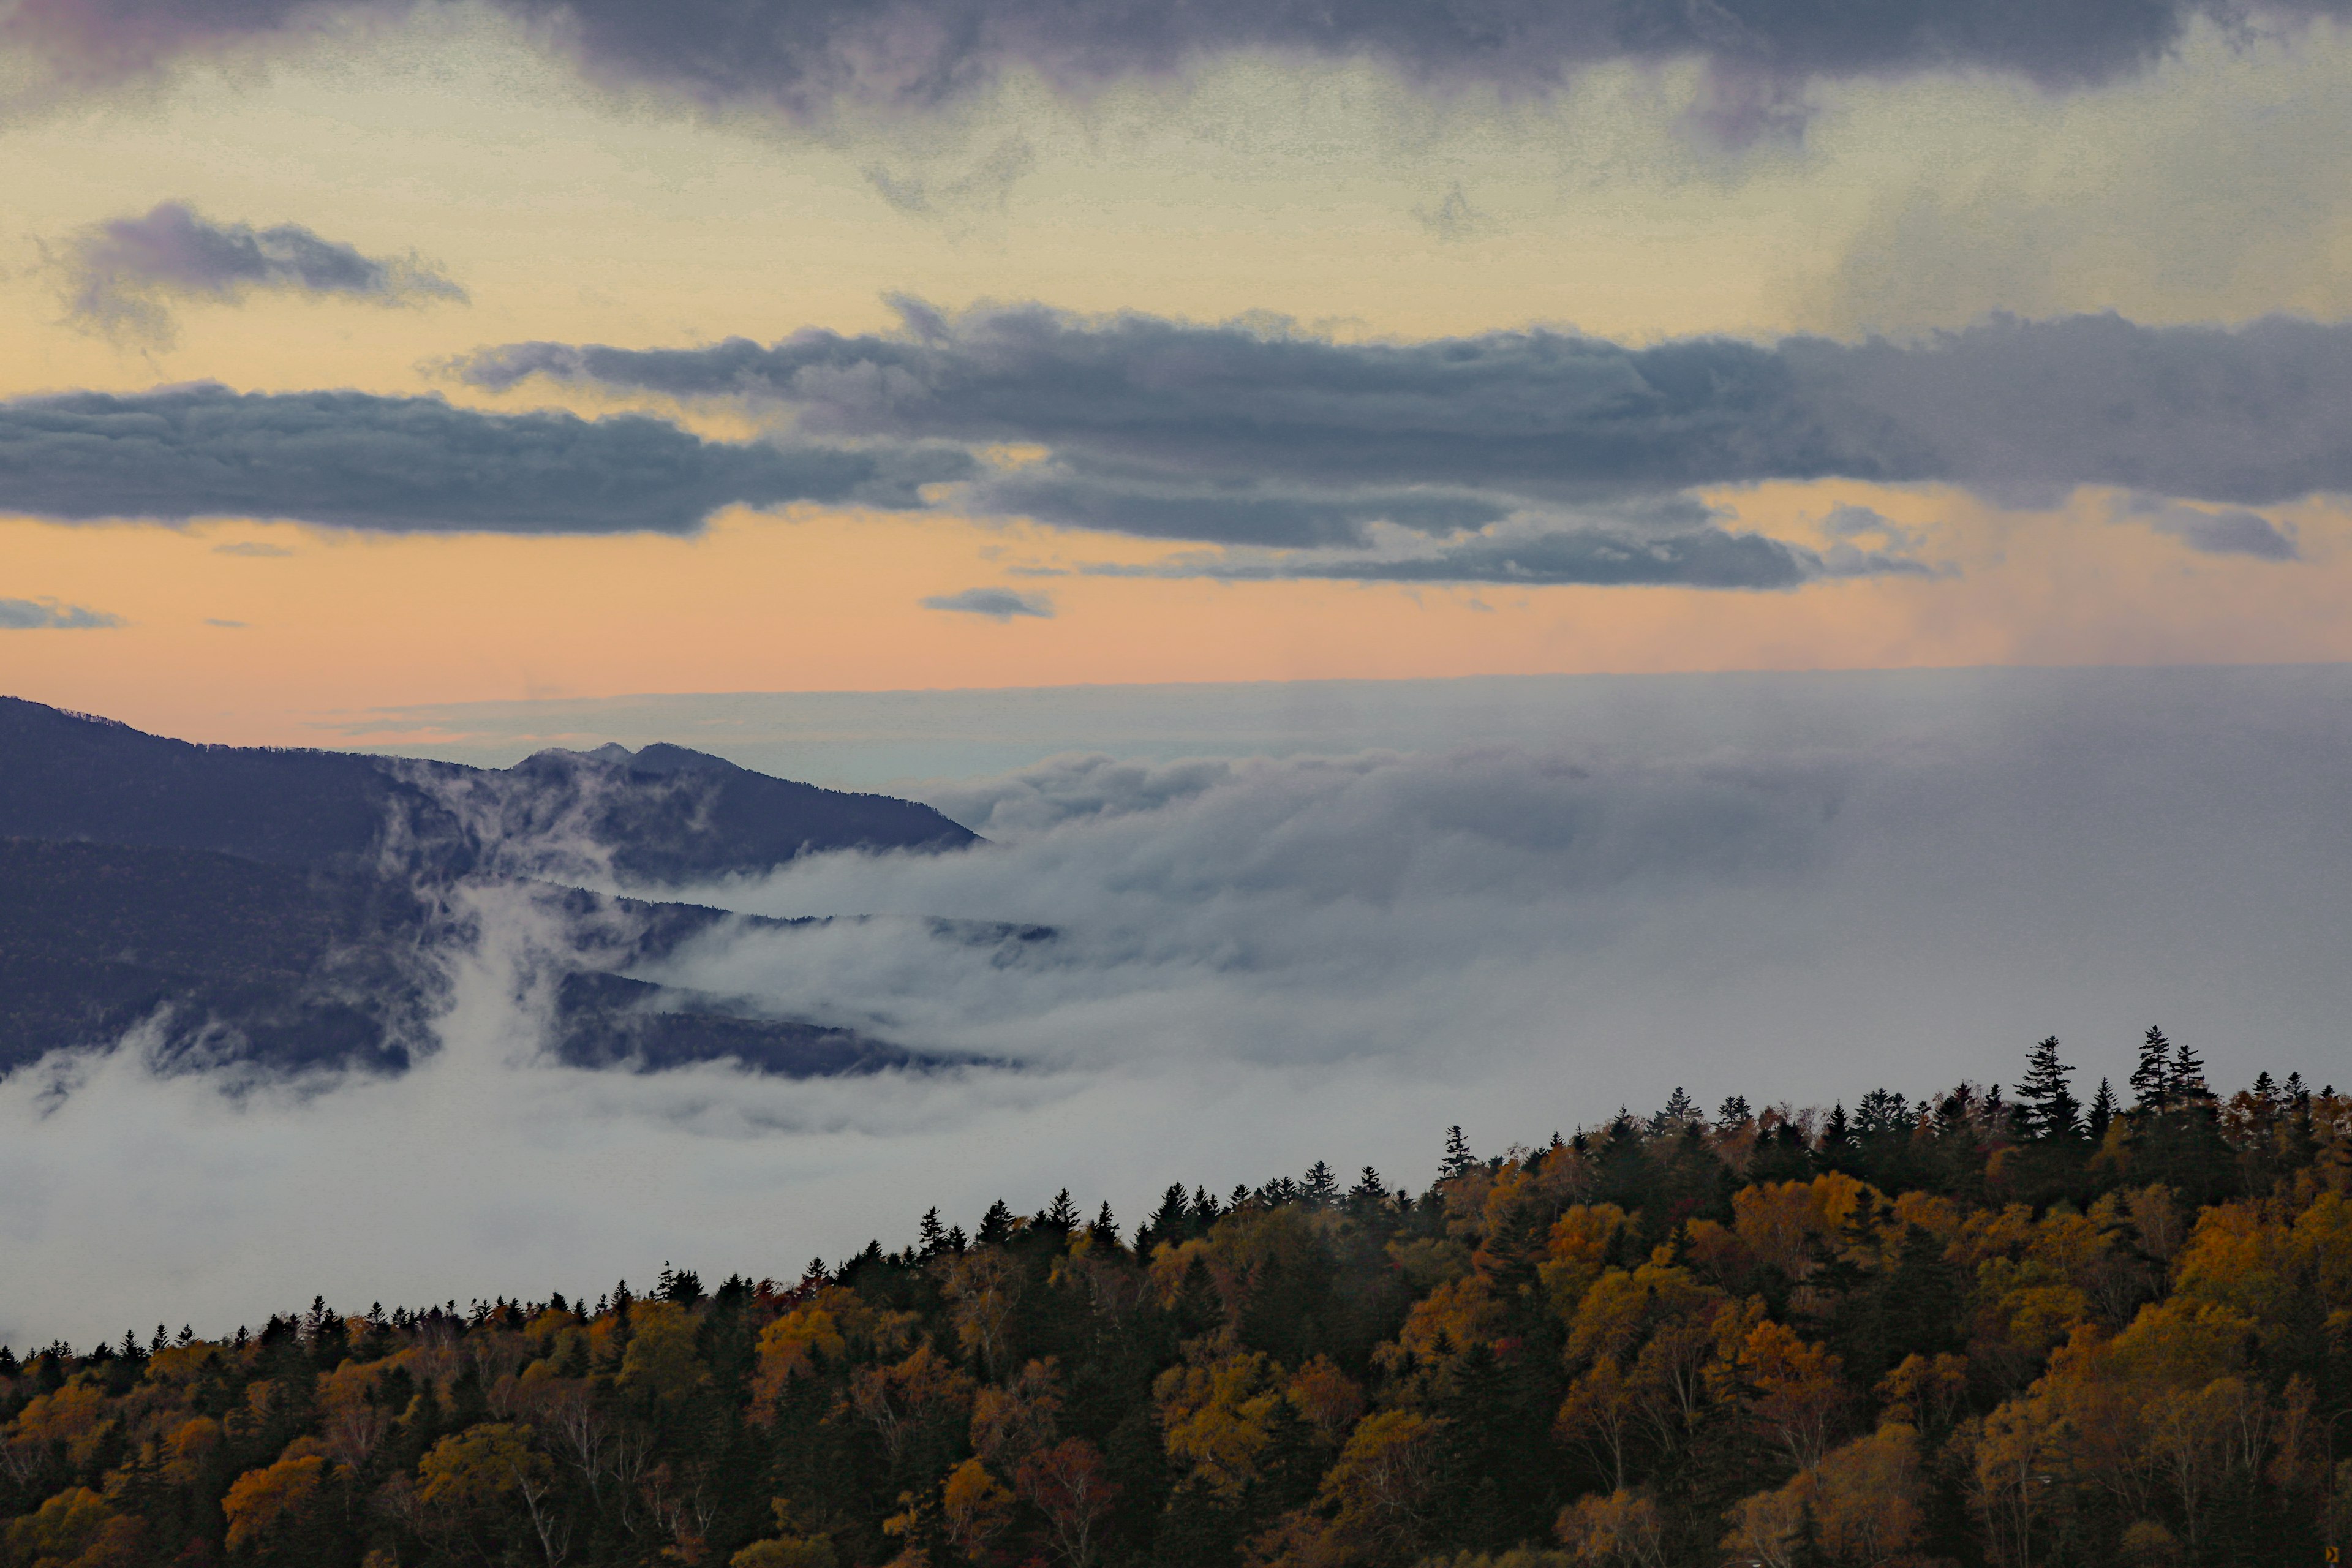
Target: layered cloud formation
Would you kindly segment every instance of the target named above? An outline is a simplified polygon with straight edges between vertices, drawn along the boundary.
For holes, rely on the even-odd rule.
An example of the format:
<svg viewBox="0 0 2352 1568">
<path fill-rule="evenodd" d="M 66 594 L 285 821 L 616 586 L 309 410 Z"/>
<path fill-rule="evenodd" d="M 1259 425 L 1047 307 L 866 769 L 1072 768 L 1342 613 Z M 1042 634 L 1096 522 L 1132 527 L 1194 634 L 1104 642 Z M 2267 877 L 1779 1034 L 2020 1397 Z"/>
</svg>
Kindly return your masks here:
<svg viewBox="0 0 2352 1568">
<path fill-rule="evenodd" d="M 1431 487 L 1424 510 L 1382 510 L 1385 520 L 1439 530 L 1476 520 L 1477 500 L 1445 504 L 1445 494 L 1592 503 L 1779 479 L 1954 483 L 1995 495 L 2116 484 L 2180 498 L 2257 504 L 2352 489 L 2352 326 L 2273 317 L 2242 328 L 2140 326 L 2110 314 L 2034 321 L 2001 319 L 1916 342 L 1691 338 L 1640 348 L 1542 329 L 1415 342 L 1356 343 L 1244 324 L 1203 326 L 1135 314 L 1092 319 L 1037 307 L 978 310 L 949 317 L 908 301 L 899 333 L 851 335 L 810 330 L 767 347 L 739 339 L 703 348 L 645 351 L 531 342 L 482 352 L 463 366 L 468 381 L 500 389 L 534 375 L 691 397 L 739 397 L 789 405 L 813 432 L 1046 444 L 1081 482 L 1224 483 L 1310 486 L 1344 496 L 1381 486 Z M 1277 542 L 1320 542 L 1349 519 L 1326 508 Z M 1051 480 L 1021 480 L 1026 509 L 1055 521 Z"/>
<path fill-rule="evenodd" d="M 921 485 L 967 477 L 973 466 L 960 451 L 922 446 L 842 447 L 707 441 L 668 422 L 637 416 L 587 421 L 566 413 L 486 414 L 436 399 L 352 393 L 243 394 L 199 384 L 126 396 L 92 393 L 0 403 L 0 508 L 65 520 L 137 518 L 174 521 L 210 516 L 282 518 L 349 528 L 404 531 L 483 530 L 521 533 L 690 532 L 728 505 L 772 506 L 803 500 L 883 507 L 917 506 Z"/>
<path fill-rule="evenodd" d="M 1067 526 L 1225 544 L 1307 551 L 1369 544 L 1375 524 L 1454 542 L 1403 557 L 1226 561 L 1176 567 L 1206 575 L 1782 587 L 1825 575 L 1928 570 L 1901 548 L 1818 552 L 1719 526 L 1691 491 L 1780 479 L 1956 484 L 2000 502 L 2050 501 L 2084 486 L 2119 487 L 2160 498 L 2147 516 L 2199 550 L 2293 559 L 2289 538 L 2246 507 L 2352 489 L 2352 327 L 2274 317 L 2241 328 L 2141 326 L 2109 314 L 2032 321 L 2002 318 L 1913 342 L 1692 338 L 1640 348 L 1542 329 L 1427 342 L 1357 343 L 1245 322 L 1204 326 L 1133 314 L 1093 319 L 1032 306 L 944 315 L 906 301 L 899 332 L 855 336 L 812 330 L 767 346 L 742 340 L 677 351 L 528 343 L 481 352 L 461 367 L 475 384 L 502 390 L 534 378 L 782 408 L 815 435 L 1042 445 L 1051 457 L 979 479 L 961 504 Z M 1567 511 L 1573 522 L 1497 533 L 1506 519 Z M 2164 508 L 2174 500 L 2240 502 L 2227 513 Z"/>
<path fill-rule="evenodd" d="M 2123 491 L 2117 511 L 2208 553 L 2299 559 L 2293 532 L 2248 508 L 2352 491 L 2352 326 L 2273 317 L 2240 328 L 2140 326 L 2108 314 L 2035 322 L 2003 319 L 1914 342 L 1693 338 L 1638 348 L 1541 329 L 1414 342 L 1355 342 L 1246 323 L 1204 326 L 1134 315 L 1091 319 L 1030 306 L 943 316 L 909 303 L 898 333 L 853 335 L 810 330 L 769 346 L 740 340 L 676 351 L 529 342 L 478 351 L 456 367 L 475 386 L 506 392 L 535 378 L 696 403 L 728 399 L 795 432 L 779 440 L 713 441 L 662 417 L 482 412 L 436 399 L 339 392 L 240 395 L 208 384 L 0 403 L 0 507 L 60 520 L 256 516 L 362 529 L 690 532 L 721 507 L 814 502 L 956 511 L 1223 547 L 1223 554 L 1105 570 L 1153 575 L 1784 588 L 1826 577 L 1934 572 L 1913 539 L 1865 508 L 1841 509 L 1821 550 L 1730 527 L 1701 492 L 1780 480 L 1956 485 L 2000 504 L 2050 504 L 2085 486 Z M 1044 451 L 1009 463 L 990 455 L 1009 447 Z"/>
<path fill-rule="evenodd" d="M 231 301 L 255 290 L 341 298 L 389 305 L 467 301 L 466 291 L 445 275 L 415 257 L 375 258 L 294 224 L 258 229 L 243 223 L 215 223 L 182 202 L 163 202 L 142 216 L 106 220 L 76 235 L 58 259 L 68 283 L 70 316 L 95 330 L 164 347 L 173 339 L 173 303 L 186 300 Z"/>
<path fill-rule="evenodd" d="M 2338 0 L 2060 0 L 2023 7 L 1998 0 L 1925 0 L 1921 4 L 1856 7 L 1824 0 L 1729 0 L 1696 6 L 1655 0 L 1483 0 L 1472 5 L 1399 5 L 1391 0 L 1213 0 L 1174 7 L 1141 0 L 684 0 L 651 10 L 630 0 L 489 0 L 493 9 L 532 26 L 593 77 L 713 104 L 748 104 L 799 118 L 823 114 L 846 99 L 901 107 L 935 105 L 1018 68 L 1078 91 L 1128 77 L 1167 75 L 1204 58 L 1241 52 L 1374 60 L 1428 86 L 1475 84 L 1524 93 L 1555 87 L 1581 68 L 1612 62 L 1705 61 L 1722 83 L 1717 98 L 1752 116 L 1777 88 L 1824 78 L 1968 71 L 2003 73 L 2055 89 L 2101 82 L 2135 72 L 2164 55 L 2194 22 L 2278 30 L 2343 13 Z M 300 36 L 342 16 L 395 19 L 428 7 L 414 0 L 15 0 L 0 37 L 43 58 L 64 81 L 103 81 L 153 69 L 186 54 Z"/>
</svg>

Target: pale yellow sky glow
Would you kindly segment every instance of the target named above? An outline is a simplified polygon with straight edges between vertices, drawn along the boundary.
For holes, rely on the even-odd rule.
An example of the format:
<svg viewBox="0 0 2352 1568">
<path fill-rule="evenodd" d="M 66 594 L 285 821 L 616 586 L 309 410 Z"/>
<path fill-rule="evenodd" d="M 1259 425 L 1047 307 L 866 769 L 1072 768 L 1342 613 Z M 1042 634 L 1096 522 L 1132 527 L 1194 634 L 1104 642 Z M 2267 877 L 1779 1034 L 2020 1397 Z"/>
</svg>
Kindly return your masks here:
<svg viewBox="0 0 2352 1568">
<path fill-rule="evenodd" d="M 1018 79 L 984 100 L 909 121 L 849 112 L 821 129 L 688 113 L 584 88 L 510 27 L 467 17 L 327 34 L 294 53 L 201 65 L 92 100 L 17 106 L 0 125 L 8 183 L 0 281 L 0 397 L 215 380 L 241 390 L 428 393 L 482 408 L 650 408 L 719 436 L 755 430 L 744 415 L 530 384 L 499 395 L 458 384 L 442 366 L 481 345 L 531 339 L 654 347 L 892 326 L 892 293 L 956 309 L 989 300 L 1214 321 L 1269 311 L 1339 340 L 1431 338 L 1552 322 L 1634 344 L 1696 333 L 1916 333 L 2007 310 L 2032 317 L 2112 310 L 2144 324 L 2352 315 L 2352 39 L 2324 27 L 2289 47 L 2194 33 L 2175 58 L 2138 79 L 2066 98 L 1990 78 L 1815 85 L 1804 139 L 1723 151 L 1689 133 L 1694 69 L 1601 68 L 1549 102 L 1411 94 L 1370 67 L 1231 60 L 1178 85 L 1114 87 L 1075 103 Z M 1083 574 L 1085 564 L 1166 559 L 1192 546 L 930 512 L 730 509 L 698 537 L 398 536 L 231 519 L 184 527 L 0 520 L 0 599 L 89 607 L 120 626 L 0 630 L 0 689 L 210 740 L 299 741 L 320 716 L 384 705 L 661 690 L 826 689 L 1521 672 L 2347 659 L 2346 513 L 2326 498 L 2262 510 L 2294 534 L 2302 560 L 2195 552 L 2087 489 L 2046 510 L 2005 511 L 1958 489 L 1837 480 L 1708 491 L 1741 529 L 1824 549 L 1817 522 L 1837 505 L 1865 505 L 1905 525 L 1941 574 L 1820 582 L 1789 590 L 1177 581 Z M 394 306 L 270 295 L 174 303 L 173 344 L 113 338 L 66 319 L 63 263 L 79 231 L 173 199 L 220 223 L 297 224 L 372 256 L 416 256 L 471 298 Z M 1048 595 L 1055 614 L 1003 620 L 922 608 L 920 600 L 986 585 Z"/>
</svg>

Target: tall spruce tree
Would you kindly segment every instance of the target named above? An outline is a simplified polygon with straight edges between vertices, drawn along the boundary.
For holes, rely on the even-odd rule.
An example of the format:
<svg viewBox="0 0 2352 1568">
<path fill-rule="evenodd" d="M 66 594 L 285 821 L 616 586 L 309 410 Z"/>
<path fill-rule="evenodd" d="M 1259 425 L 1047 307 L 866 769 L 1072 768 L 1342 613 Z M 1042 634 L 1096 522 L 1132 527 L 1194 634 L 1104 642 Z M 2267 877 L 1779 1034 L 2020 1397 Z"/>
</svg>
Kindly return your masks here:
<svg viewBox="0 0 2352 1568">
<path fill-rule="evenodd" d="M 2070 1081 L 2073 1068 L 2060 1060 L 2058 1037 L 2051 1036 L 2039 1042 L 2029 1053 L 2029 1069 L 2015 1089 L 2032 1137 L 2041 1141 L 2069 1139 L 2080 1134 L 2081 1102 L 2071 1093 Z"/>
<path fill-rule="evenodd" d="M 2117 1110 L 2116 1098 L 2108 1080 L 2103 1076 L 2089 1109 L 2086 1128 L 2087 1137 L 2095 1144 L 2103 1142 Z"/>
<path fill-rule="evenodd" d="M 1461 1127 L 1457 1124 L 1449 1128 L 1445 1136 L 1444 1152 L 1440 1168 L 1440 1180 L 1448 1180 L 1465 1173 L 1475 1163 Z"/>
<path fill-rule="evenodd" d="M 1318 1160 L 1306 1171 L 1300 1191 L 1306 1202 L 1318 1209 L 1337 1204 L 1340 1192 L 1335 1174 L 1326 1161 Z"/>
<path fill-rule="evenodd" d="M 2151 1024 L 2143 1037 L 2137 1063 L 2128 1080 L 2134 1096 L 2134 1110 L 2143 1111 L 2161 1111 L 2169 1105 L 2172 1071 L 2172 1046 L 2159 1027 Z"/>
<path fill-rule="evenodd" d="M 2215 1098 L 2206 1080 L 2205 1070 L 2201 1058 L 2189 1044 L 2183 1042 L 2175 1046 L 2167 1079 L 2167 1091 L 2169 1101 L 2177 1105 L 2210 1101 Z"/>
</svg>

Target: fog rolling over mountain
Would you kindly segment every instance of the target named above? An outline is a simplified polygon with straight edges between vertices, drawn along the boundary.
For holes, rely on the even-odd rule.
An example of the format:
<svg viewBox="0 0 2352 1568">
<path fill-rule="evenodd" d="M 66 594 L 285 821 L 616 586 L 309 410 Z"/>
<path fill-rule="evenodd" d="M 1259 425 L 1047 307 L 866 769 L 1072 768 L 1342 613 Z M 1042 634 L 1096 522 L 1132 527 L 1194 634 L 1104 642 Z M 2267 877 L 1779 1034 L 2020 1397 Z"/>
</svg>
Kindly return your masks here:
<svg viewBox="0 0 2352 1568">
<path fill-rule="evenodd" d="M 779 781 L 674 745 L 543 752 L 505 771 L 325 752 L 192 745 L 14 699 L 0 705 L 0 1072 L 23 1068 L 52 1051 L 101 1049 L 130 1039 L 156 1068 L 269 1075 L 344 1069 L 402 1071 L 438 1047 L 456 963 L 488 950 L 509 953 L 520 1007 L 533 1011 L 555 1060 L 649 1070 L 716 1057 L 787 1076 L 909 1067 L 931 1060 L 838 1026 L 778 1015 L 776 998 L 698 995 L 626 977 L 730 918 L 719 910 L 589 891 L 765 873 L 802 854 L 848 849 L 929 850 L 972 843 L 974 836 L 925 805 Z"/>
<path fill-rule="evenodd" d="M 1689 1093 L 1821 1103 L 2013 1080 L 2027 1046 L 2054 1032 L 2090 1085 L 2125 1077 L 2149 1023 L 2197 1047 L 2220 1079 L 2352 1080 L 2352 669 L 2319 668 L 1965 672 L 1593 682 L 1600 699 L 1502 712 L 1475 743 L 1283 757 L 1063 754 L 921 792 L 984 838 L 958 848 L 833 848 L 650 897 L 499 869 L 553 862 L 523 834 L 495 851 L 452 826 L 451 871 L 360 883 L 215 850 L 49 842 L 13 848 L 1 887 L 46 865 L 85 900 L 77 928 L 37 919 L 50 896 L 0 900 L 0 955 L 70 937 L 132 1016 L 157 972 L 194 999 L 140 1017 L 114 1049 L 56 1050 L 0 1079 L 0 1240 L 18 1260 L 0 1342 L 109 1337 L 163 1314 L 222 1332 L 318 1293 L 356 1303 L 643 1283 L 662 1264 L 782 1276 L 902 1234 L 930 1204 L 969 1228 L 995 1196 L 1034 1211 L 1065 1184 L 1134 1223 L 1169 1181 L 1254 1184 L 1322 1160 L 1424 1186 L 1447 1123 L 1462 1122 L 1482 1154 Z M 59 857 L 159 856 L 227 889 L 184 928 L 121 935 L 104 879 Z M 347 1007 L 409 1033 L 405 1059 L 299 1057 Z M 202 1004 L 246 1020 L 246 1044 L 184 1033 Z M 415 1013 L 384 1007 L 377 973 L 418 976 Z M 295 1010 L 236 1012 L 249 981 Z M 583 839 L 562 864 L 595 869 L 607 852 Z"/>
</svg>

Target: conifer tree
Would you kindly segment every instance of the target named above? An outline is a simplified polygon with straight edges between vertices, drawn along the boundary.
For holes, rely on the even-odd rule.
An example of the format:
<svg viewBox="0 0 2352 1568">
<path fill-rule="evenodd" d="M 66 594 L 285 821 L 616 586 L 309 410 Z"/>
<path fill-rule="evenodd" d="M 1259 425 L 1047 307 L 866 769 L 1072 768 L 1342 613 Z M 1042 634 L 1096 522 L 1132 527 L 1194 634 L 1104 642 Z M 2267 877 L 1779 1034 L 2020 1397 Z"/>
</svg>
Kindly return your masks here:
<svg viewBox="0 0 2352 1568">
<path fill-rule="evenodd" d="M 932 1206 L 923 1215 L 919 1223 L 917 1252 L 919 1258 L 927 1261 L 938 1256 L 946 1246 L 946 1235 L 937 1206 Z"/>
<path fill-rule="evenodd" d="M 2167 1078 L 2167 1092 L 2171 1104 L 2184 1104 L 2211 1100 L 2215 1098 L 2206 1081 L 2204 1066 L 2200 1057 L 2189 1045 L 2183 1041 L 2176 1046 Z"/>
<path fill-rule="evenodd" d="M 2103 1076 L 2089 1109 L 2086 1129 L 2087 1136 L 2094 1144 L 2102 1143 L 2117 1110 L 2116 1100 L 2108 1080 Z"/>
<path fill-rule="evenodd" d="M 1326 1161 L 1318 1160 L 1306 1172 L 1301 1189 L 1305 1201 L 1316 1208 L 1328 1207 L 1339 1198 L 1339 1189 L 1334 1173 Z"/>
<path fill-rule="evenodd" d="M 1139 1233 L 1136 1244 L 1138 1255 L 1148 1259 L 1153 1247 L 1162 1244 L 1176 1244 L 1185 1239 L 1192 1230 L 1192 1213 L 1184 1187 L 1179 1183 L 1171 1184 L 1164 1192 L 1160 1205 Z"/>
<path fill-rule="evenodd" d="M 1718 1109 L 1717 1119 L 1718 1126 L 1729 1128 L 1743 1124 L 1750 1119 L 1752 1113 L 1748 1101 L 1741 1095 L 1730 1095 L 1724 1100 Z"/>
<path fill-rule="evenodd" d="M 2032 1137 L 2043 1141 L 2071 1138 L 2079 1134 L 2081 1104 L 2071 1092 L 2070 1082 L 2073 1068 L 2060 1060 L 2058 1037 L 2051 1035 L 2040 1042 L 2030 1051 L 2028 1070 L 2016 1090 Z"/>
<path fill-rule="evenodd" d="M 1475 1163 L 1461 1127 L 1457 1124 L 1449 1128 L 1446 1134 L 1444 1157 L 1441 1163 L 1439 1174 L 1441 1180 L 1449 1180 L 1465 1173 Z"/>
<path fill-rule="evenodd" d="M 2172 1069 L 2171 1044 L 2159 1027 L 2151 1025 L 2144 1035 L 2137 1063 L 2128 1081 L 2134 1095 L 2136 1111 L 2161 1111 L 2168 1106 Z"/>
<path fill-rule="evenodd" d="M 1853 1152 L 1853 1143 L 1849 1119 L 1843 1102 L 1834 1105 L 1824 1124 L 1820 1141 L 1820 1153 L 1826 1160 L 1843 1159 Z"/>
</svg>

